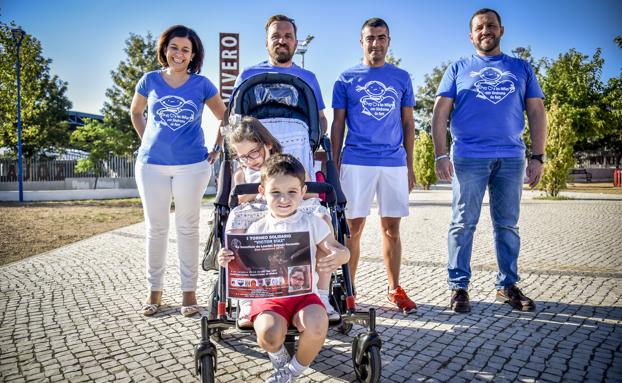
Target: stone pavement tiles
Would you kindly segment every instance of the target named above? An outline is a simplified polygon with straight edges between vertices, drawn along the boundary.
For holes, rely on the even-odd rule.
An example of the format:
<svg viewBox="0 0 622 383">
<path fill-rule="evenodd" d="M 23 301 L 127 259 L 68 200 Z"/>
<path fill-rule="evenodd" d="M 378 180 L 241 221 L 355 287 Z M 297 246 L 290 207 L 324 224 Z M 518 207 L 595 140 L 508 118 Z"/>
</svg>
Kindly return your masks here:
<svg viewBox="0 0 622 383">
<path fill-rule="evenodd" d="M 488 214 L 485 207 L 476 236 L 471 291 L 473 310 L 469 315 L 457 315 L 448 310 L 449 293 L 446 289 L 445 252 L 449 206 L 446 198 L 426 200 L 426 196 L 412 202 L 411 216 L 402 223 L 404 256 L 402 285 L 420 305 L 417 313 L 405 316 L 390 309 L 385 299 L 386 281 L 381 259 L 376 213 L 372 211 L 363 245 L 364 252 L 358 279 L 359 308 L 378 307 L 378 329 L 382 339 L 382 382 L 439 381 L 622 381 L 621 229 L 622 201 L 525 201 L 520 224 L 523 241 L 521 260 L 523 290 L 538 303 L 536 313 L 514 312 L 509 306 L 494 303 L 494 263 Z M 57 250 L 0 268 L 0 381 L 136 382 L 195 382 L 193 350 L 200 337 L 199 318 L 184 318 L 178 313 L 181 301 L 174 231 L 171 235 L 163 307 L 154 317 L 146 318 L 137 313 L 145 296 L 143 223 L 93 237 Z M 256 346 L 254 337 L 227 331 L 218 346 L 217 382 L 261 381 L 270 374 L 271 366 L 265 354 Z M 356 326 L 348 337 L 331 330 L 328 342 L 301 382 L 355 382 L 351 361 L 351 339 L 362 329 Z M 199 301 L 206 303 L 214 275 L 201 271 Z M 209 209 L 204 209 L 203 218 L 209 216 Z"/>
</svg>

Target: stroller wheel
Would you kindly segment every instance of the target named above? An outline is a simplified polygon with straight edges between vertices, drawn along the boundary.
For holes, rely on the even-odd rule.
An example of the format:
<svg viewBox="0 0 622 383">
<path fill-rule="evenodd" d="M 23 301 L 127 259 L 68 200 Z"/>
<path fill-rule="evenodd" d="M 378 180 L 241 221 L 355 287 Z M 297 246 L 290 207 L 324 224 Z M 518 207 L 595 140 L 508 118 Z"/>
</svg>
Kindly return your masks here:
<svg viewBox="0 0 622 383">
<path fill-rule="evenodd" d="M 211 355 L 205 355 L 201 358 L 200 365 L 200 377 L 201 383 L 214 383 L 214 361 Z"/>
<path fill-rule="evenodd" d="M 353 364 L 356 376 L 360 382 L 369 383 L 376 383 L 380 381 L 381 367 L 381 362 L 380 349 L 378 346 L 374 345 L 369 346 L 369 348 L 365 350 L 360 364 L 357 364 L 354 351 L 356 347 L 354 343 L 358 343 L 358 338 L 353 339 Z"/>
</svg>

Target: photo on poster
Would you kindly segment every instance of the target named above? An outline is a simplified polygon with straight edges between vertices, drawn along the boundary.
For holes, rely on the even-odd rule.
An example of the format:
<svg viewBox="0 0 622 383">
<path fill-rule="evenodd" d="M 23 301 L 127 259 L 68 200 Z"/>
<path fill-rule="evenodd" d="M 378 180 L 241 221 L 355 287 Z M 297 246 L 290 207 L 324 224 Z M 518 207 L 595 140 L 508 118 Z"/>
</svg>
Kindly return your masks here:
<svg viewBox="0 0 622 383">
<path fill-rule="evenodd" d="M 227 246 L 234 254 L 234 258 L 227 266 L 227 297 L 237 299 L 261 299 L 287 297 L 307 294 L 312 292 L 313 278 L 311 263 L 310 241 L 308 232 L 295 232 L 291 233 L 247 234 L 228 234 L 226 240 Z"/>
</svg>

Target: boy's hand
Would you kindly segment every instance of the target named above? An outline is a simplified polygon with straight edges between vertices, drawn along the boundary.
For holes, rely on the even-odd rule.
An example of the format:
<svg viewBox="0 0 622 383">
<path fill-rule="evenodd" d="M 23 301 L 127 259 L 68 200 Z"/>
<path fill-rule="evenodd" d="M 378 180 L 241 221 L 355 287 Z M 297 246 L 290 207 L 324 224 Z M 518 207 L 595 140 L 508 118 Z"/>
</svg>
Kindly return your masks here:
<svg viewBox="0 0 622 383">
<path fill-rule="evenodd" d="M 230 249 L 221 248 L 218 255 L 218 262 L 221 267 L 225 267 L 226 268 L 229 262 L 234 259 L 233 253 Z"/>
<path fill-rule="evenodd" d="M 317 260 L 317 266 L 318 272 L 327 273 L 331 273 L 338 269 L 338 268 L 343 263 L 340 263 L 339 257 L 343 250 L 341 245 L 338 247 L 332 244 L 328 241 L 324 241 L 323 245 L 322 243 L 323 250 L 326 254 L 326 256 L 322 257 Z"/>
</svg>

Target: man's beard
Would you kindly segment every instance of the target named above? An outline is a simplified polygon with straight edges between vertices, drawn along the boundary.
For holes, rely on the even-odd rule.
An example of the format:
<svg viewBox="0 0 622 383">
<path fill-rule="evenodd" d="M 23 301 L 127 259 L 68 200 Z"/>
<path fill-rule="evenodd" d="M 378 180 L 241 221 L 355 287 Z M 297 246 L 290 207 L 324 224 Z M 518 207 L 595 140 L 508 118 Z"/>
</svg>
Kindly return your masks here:
<svg viewBox="0 0 622 383">
<path fill-rule="evenodd" d="M 271 56 L 273 60 L 274 61 L 280 64 L 288 63 L 292 60 L 294 53 L 290 51 L 288 47 L 285 47 L 287 51 L 279 51 L 279 49 L 283 47 L 281 46 L 275 48 L 275 50 L 271 52 Z"/>
<path fill-rule="evenodd" d="M 500 37 L 493 37 L 493 43 L 491 44 L 486 48 L 484 47 L 483 42 L 480 42 L 474 43 L 475 48 L 480 51 L 483 52 L 488 53 L 493 51 L 499 47 L 500 41 Z"/>
</svg>

